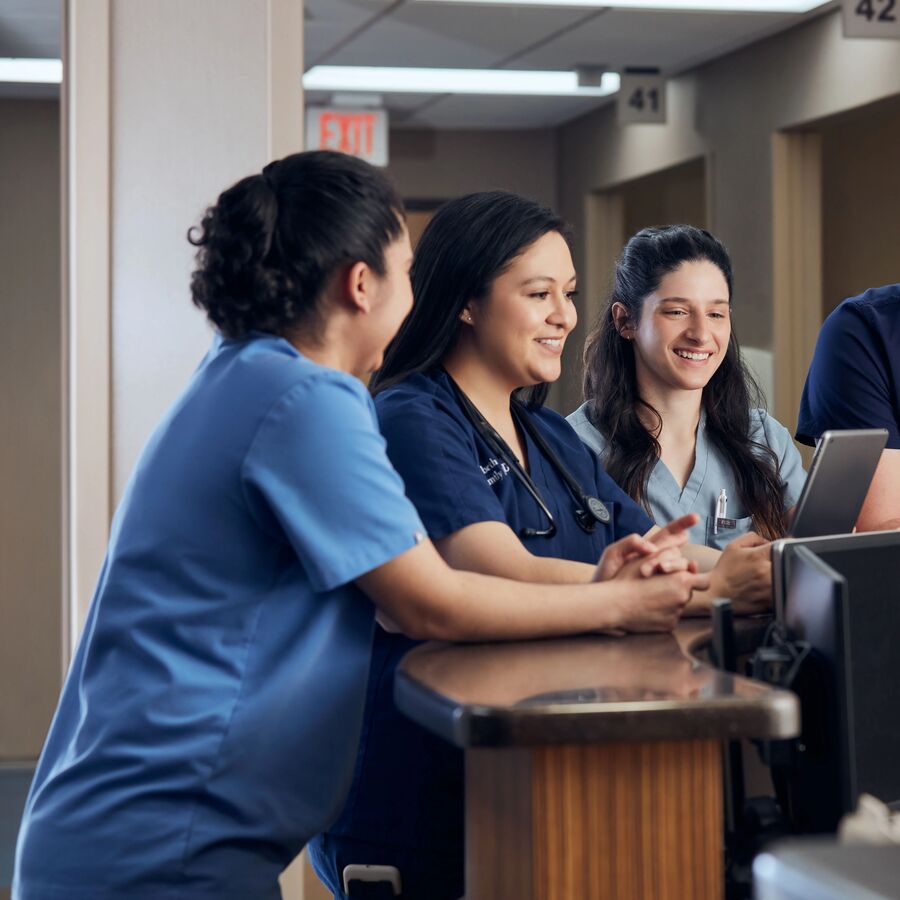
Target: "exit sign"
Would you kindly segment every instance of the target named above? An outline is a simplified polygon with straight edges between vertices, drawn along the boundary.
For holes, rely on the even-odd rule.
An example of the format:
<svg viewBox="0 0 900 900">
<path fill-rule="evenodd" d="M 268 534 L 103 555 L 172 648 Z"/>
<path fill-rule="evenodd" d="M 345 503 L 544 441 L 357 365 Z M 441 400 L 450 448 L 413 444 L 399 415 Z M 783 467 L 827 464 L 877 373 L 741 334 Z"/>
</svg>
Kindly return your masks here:
<svg viewBox="0 0 900 900">
<path fill-rule="evenodd" d="M 357 110 L 342 108 L 309 107 L 306 114 L 306 149 L 323 149 L 340 151 L 363 159 L 374 165 L 386 166 L 388 162 L 388 122 L 387 111 L 382 109 Z"/>
</svg>

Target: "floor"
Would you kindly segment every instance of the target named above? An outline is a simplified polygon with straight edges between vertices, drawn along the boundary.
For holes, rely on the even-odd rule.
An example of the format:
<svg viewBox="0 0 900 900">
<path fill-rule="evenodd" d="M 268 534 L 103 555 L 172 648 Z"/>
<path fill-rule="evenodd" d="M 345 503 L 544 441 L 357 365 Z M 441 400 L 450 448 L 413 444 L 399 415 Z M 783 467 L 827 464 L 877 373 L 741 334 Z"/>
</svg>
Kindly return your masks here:
<svg viewBox="0 0 900 900">
<path fill-rule="evenodd" d="M 11 883 L 16 838 L 22 811 L 33 774 L 32 766 L 9 764 L 0 764 L 0 900 L 7 900 Z"/>
</svg>

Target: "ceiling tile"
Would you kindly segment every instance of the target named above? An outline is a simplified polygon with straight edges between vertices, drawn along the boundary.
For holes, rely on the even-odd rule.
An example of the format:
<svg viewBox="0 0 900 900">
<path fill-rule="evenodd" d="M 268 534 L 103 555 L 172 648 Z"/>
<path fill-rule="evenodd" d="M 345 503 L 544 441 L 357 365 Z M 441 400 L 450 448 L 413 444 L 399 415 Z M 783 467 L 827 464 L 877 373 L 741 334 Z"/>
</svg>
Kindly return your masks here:
<svg viewBox="0 0 900 900">
<path fill-rule="evenodd" d="M 0 57 L 60 58 L 60 0 L 1 0 L 0 5 Z"/>
<path fill-rule="evenodd" d="M 492 67 L 504 59 L 587 17 L 584 10 L 575 10 L 496 7 L 465 7 L 407 3 L 398 7 L 327 59 L 328 63 L 338 65 L 387 65 L 453 67 Z"/>
<path fill-rule="evenodd" d="M 402 128 L 423 127 L 442 129 L 525 129 L 539 127 L 553 127 L 613 101 L 609 98 L 535 97 L 497 97 L 452 95 L 443 97 L 414 115 L 394 122 L 393 126 Z"/>
<path fill-rule="evenodd" d="M 525 54 L 513 63 L 516 68 L 550 69 L 569 68 L 581 64 L 608 65 L 613 68 L 636 67 L 658 67 L 664 72 L 680 72 L 702 60 L 708 60 L 793 23 L 797 17 L 774 14 L 736 13 L 663 12 L 644 10 L 607 10 L 603 14 Z"/>
</svg>

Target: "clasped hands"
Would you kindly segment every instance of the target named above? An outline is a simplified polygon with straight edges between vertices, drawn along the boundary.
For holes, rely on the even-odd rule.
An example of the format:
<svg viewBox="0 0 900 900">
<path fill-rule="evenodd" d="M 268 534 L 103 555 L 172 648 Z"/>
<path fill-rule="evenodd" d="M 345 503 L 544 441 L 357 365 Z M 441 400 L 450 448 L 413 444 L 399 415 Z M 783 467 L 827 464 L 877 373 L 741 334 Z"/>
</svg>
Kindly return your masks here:
<svg viewBox="0 0 900 900">
<path fill-rule="evenodd" d="M 692 552 L 702 550 L 707 554 L 715 554 L 714 561 L 705 556 L 702 568 L 710 570 L 705 581 L 695 580 L 691 589 L 705 593 L 700 606 L 690 603 L 693 614 L 706 612 L 712 599 L 716 597 L 732 598 L 735 614 L 754 614 L 770 611 L 772 600 L 772 579 L 770 543 L 751 531 L 734 540 L 720 553 L 703 548 L 691 548 Z M 655 575 L 681 572 L 698 573 L 697 563 L 681 552 L 688 539 L 688 530 L 700 520 L 696 514 L 688 514 L 679 518 L 645 536 L 633 534 L 608 546 L 601 557 L 593 575 L 594 581 L 648 578 Z"/>
<path fill-rule="evenodd" d="M 694 512 L 677 519 L 645 536 L 632 534 L 609 545 L 605 549 L 594 572 L 593 581 L 603 581 L 619 578 L 651 577 L 656 574 L 669 574 L 681 571 L 698 572 L 697 564 L 683 555 L 680 548 L 688 542 L 688 530 L 699 522 L 699 516 Z"/>
</svg>

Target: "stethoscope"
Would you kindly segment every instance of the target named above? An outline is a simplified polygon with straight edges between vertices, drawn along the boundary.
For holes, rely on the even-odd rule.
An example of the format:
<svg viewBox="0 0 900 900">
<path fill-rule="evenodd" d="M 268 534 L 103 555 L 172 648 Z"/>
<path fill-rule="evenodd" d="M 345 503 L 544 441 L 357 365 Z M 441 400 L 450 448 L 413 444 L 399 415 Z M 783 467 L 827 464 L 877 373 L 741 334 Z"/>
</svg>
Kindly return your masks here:
<svg viewBox="0 0 900 900">
<path fill-rule="evenodd" d="M 554 517 L 540 494 L 536 484 L 502 437 L 484 417 L 448 373 L 447 377 L 465 414 L 478 434 L 500 461 L 506 465 L 518 479 L 535 501 L 549 522 L 547 529 L 523 528 L 519 530 L 520 537 L 553 537 L 557 530 Z M 585 492 L 534 425 L 522 404 L 516 400 L 511 400 L 511 411 L 516 423 L 531 439 L 565 484 L 576 502 L 574 516 L 577 523 L 586 533 L 593 533 L 597 523 L 608 524 L 611 518 L 609 510 L 603 502 Z"/>
</svg>

